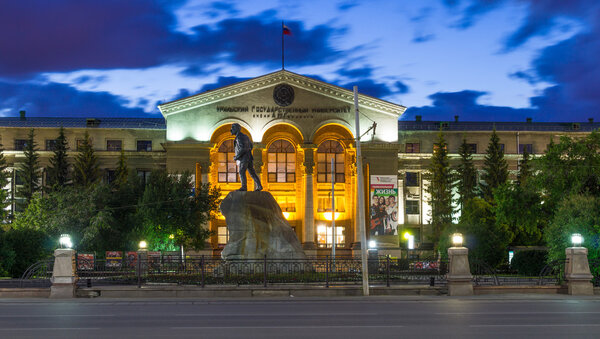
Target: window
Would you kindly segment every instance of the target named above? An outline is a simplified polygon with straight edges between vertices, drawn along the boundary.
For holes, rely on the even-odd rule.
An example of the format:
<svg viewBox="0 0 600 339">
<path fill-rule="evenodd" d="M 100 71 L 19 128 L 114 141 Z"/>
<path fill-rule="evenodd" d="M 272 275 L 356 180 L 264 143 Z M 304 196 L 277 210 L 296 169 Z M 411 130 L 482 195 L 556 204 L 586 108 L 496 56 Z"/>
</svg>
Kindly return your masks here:
<svg viewBox="0 0 600 339">
<path fill-rule="evenodd" d="M 152 141 L 150 140 L 138 140 L 137 143 L 137 151 L 140 152 L 151 152 L 152 150 Z"/>
<path fill-rule="evenodd" d="M 477 144 L 467 144 L 468 149 L 471 154 L 476 154 L 477 152 Z"/>
<path fill-rule="evenodd" d="M 217 228 L 218 245 L 226 245 L 228 242 L 228 236 L 229 238 L 228 230 L 226 226 L 221 226 Z"/>
<path fill-rule="evenodd" d="M 147 183 L 149 179 L 151 172 L 152 171 L 146 170 L 137 170 L 137 176 L 141 178 L 143 183 Z"/>
<path fill-rule="evenodd" d="M 325 196 L 321 197 L 317 197 L 317 204 L 318 212 L 324 212 L 331 211 L 331 196 Z M 336 196 L 335 199 L 335 206 L 336 212 L 344 212 L 345 210 L 345 197 L 341 196 Z"/>
<path fill-rule="evenodd" d="M 76 147 L 77 151 L 80 151 L 83 146 L 84 140 L 82 139 L 77 139 L 76 142 Z M 91 139 L 89 140 L 90 144 L 92 143 Z"/>
<path fill-rule="evenodd" d="M 56 139 L 52 139 L 50 140 L 45 140 L 45 147 L 46 151 L 55 151 L 56 149 L 57 144 L 57 140 Z"/>
<path fill-rule="evenodd" d="M 319 225 L 321 226 L 317 226 L 317 239 L 318 247 L 325 248 L 330 248 L 332 244 L 332 226 Z M 345 246 L 345 227 L 340 226 L 336 226 L 336 248 Z"/>
<path fill-rule="evenodd" d="M 499 144 L 501 152 L 504 153 L 505 151 L 505 144 L 501 143 L 502 144 Z"/>
<path fill-rule="evenodd" d="M 335 158 L 333 172 L 335 176 L 335 182 L 341 183 L 345 182 L 344 164 L 345 162 L 344 150 L 339 142 L 332 140 L 327 140 L 320 144 L 317 150 L 317 182 L 331 182 L 332 175 L 331 160 Z"/>
<path fill-rule="evenodd" d="M 420 153 L 420 143 L 406 143 L 405 153 Z"/>
<path fill-rule="evenodd" d="M 296 204 L 296 196 L 276 196 L 275 199 L 278 204 L 283 212 L 295 212 L 296 210 L 295 206 Z"/>
<path fill-rule="evenodd" d="M 295 182 L 295 150 L 293 146 L 289 141 L 283 140 L 277 140 L 270 145 L 268 151 L 268 182 Z"/>
<path fill-rule="evenodd" d="M 107 140 L 107 145 L 106 147 L 107 151 L 121 151 L 122 149 L 122 140 Z"/>
<path fill-rule="evenodd" d="M 519 144 L 519 154 L 523 154 L 526 149 L 527 153 L 532 154 L 533 152 L 533 145 L 531 144 Z"/>
<path fill-rule="evenodd" d="M 419 201 L 417 200 L 407 200 L 406 203 L 406 214 L 414 215 L 417 214 L 418 216 L 419 212 Z"/>
<path fill-rule="evenodd" d="M 406 186 L 409 187 L 418 187 L 419 185 L 419 181 L 418 172 L 406 172 Z"/>
<path fill-rule="evenodd" d="M 234 159 L 235 154 L 234 145 L 234 139 L 229 139 L 222 143 L 218 150 L 218 182 L 240 182 L 237 163 Z"/>
<path fill-rule="evenodd" d="M 436 143 L 434 143 L 433 146 L 433 152 L 437 151 L 439 149 L 439 145 Z M 444 150 L 448 151 L 447 150 L 448 146 L 446 143 L 444 146 Z"/>
<path fill-rule="evenodd" d="M 16 139 L 15 141 L 15 145 L 14 149 L 18 151 L 23 151 L 27 145 L 27 140 L 25 139 Z"/>
<path fill-rule="evenodd" d="M 105 175 L 105 182 L 109 184 L 110 184 L 115 181 L 116 177 L 116 172 L 115 170 L 107 169 Z"/>
</svg>

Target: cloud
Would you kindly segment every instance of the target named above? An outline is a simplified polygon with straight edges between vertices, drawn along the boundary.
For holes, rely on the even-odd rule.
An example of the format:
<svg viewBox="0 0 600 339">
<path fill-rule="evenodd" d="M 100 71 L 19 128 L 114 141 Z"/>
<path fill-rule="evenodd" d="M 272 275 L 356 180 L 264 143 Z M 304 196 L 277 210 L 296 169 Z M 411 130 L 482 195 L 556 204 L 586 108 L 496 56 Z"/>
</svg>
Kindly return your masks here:
<svg viewBox="0 0 600 339">
<path fill-rule="evenodd" d="M 409 86 L 404 83 L 401 81 L 397 81 L 395 84 L 395 85 L 397 92 L 397 93 L 404 94 L 409 92 L 410 90 Z"/>
<path fill-rule="evenodd" d="M 487 94 L 486 92 L 467 90 L 457 92 L 439 92 L 428 96 L 432 101 L 432 106 L 414 107 L 407 109 L 406 113 L 402 116 L 402 120 L 410 120 L 414 119 L 416 115 L 422 116 L 424 120 L 453 120 L 455 115 L 458 115 L 462 121 L 524 121 L 526 117 L 531 117 L 535 120 L 542 121 L 545 116 L 539 115 L 539 111 L 532 109 L 520 109 L 508 107 L 480 105 L 476 102 L 480 97 Z"/>
<path fill-rule="evenodd" d="M 199 93 L 220 88 L 226 86 L 240 82 L 250 79 L 251 78 L 247 78 L 231 76 L 232 77 L 219 77 L 216 82 L 208 84 L 203 85 L 199 91 L 198 90 Z"/>
<path fill-rule="evenodd" d="M 239 12 L 236 8 L 234 4 L 228 2 L 220 1 L 216 1 L 209 4 L 208 9 L 203 13 L 210 18 L 215 18 L 221 15 L 233 16 L 239 14 Z"/>
<path fill-rule="evenodd" d="M 15 117 L 19 110 L 26 110 L 28 116 L 63 117 L 116 117 L 120 116 L 133 117 L 149 117 L 141 108 L 134 108 L 126 107 L 127 101 L 119 97 L 106 92 L 88 92 L 80 91 L 68 85 L 56 83 L 40 84 L 0 82 L 0 111 L 14 112 Z"/>
<path fill-rule="evenodd" d="M 367 78 L 371 76 L 374 68 L 367 66 L 364 67 L 351 69 L 343 68 L 342 68 L 337 72 L 342 76 L 353 78 Z"/>
<path fill-rule="evenodd" d="M 113 0 L 59 0 L 49 1 L 21 0 L 23 1 L 3 1 L 0 10 L 0 47 L 0 75 L 5 78 L 22 79 L 31 78 L 41 72 L 66 72 L 84 69 L 145 68 L 172 63 L 193 65 L 221 61 L 243 64 L 279 65 L 281 58 L 281 24 L 275 11 L 267 11 L 252 17 L 227 19 L 211 25 L 199 25 L 192 28 L 190 34 L 175 31 L 178 22 L 172 11 L 184 1 Z M 333 49 L 330 40 L 334 35 L 343 34 L 344 30 L 325 25 L 320 25 L 307 29 L 299 21 L 290 21 L 285 24 L 292 29 L 293 35 L 286 37 L 286 64 L 290 66 L 315 65 L 339 58 L 339 52 Z M 235 11 L 227 2 L 213 2 L 211 6 L 222 11 Z"/>
<path fill-rule="evenodd" d="M 417 43 L 423 43 L 434 39 L 436 35 L 432 34 L 427 34 L 420 32 L 418 32 L 412 40 L 412 42 Z"/>
<path fill-rule="evenodd" d="M 340 2 L 337 7 L 339 11 L 348 11 L 348 10 L 357 6 L 358 6 L 358 1 L 350 0 L 346 0 Z"/>
</svg>

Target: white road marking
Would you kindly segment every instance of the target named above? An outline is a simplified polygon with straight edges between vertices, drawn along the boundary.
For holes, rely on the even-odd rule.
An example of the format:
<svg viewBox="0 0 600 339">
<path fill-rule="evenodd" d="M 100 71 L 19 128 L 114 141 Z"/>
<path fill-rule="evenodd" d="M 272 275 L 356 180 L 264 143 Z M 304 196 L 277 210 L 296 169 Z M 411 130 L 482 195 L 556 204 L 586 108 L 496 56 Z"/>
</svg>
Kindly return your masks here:
<svg viewBox="0 0 600 339">
<path fill-rule="evenodd" d="M 526 312 L 512 311 L 507 312 L 456 312 L 434 313 L 437 315 L 509 315 L 538 314 L 600 314 L 600 311 L 580 312 L 538 312 L 534 311 Z"/>
<path fill-rule="evenodd" d="M 58 330 L 62 331 L 65 330 L 100 330 L 100 328 L 93 327 L 77 328 L 33 328 L 27 327 L 29 328 L 0 328 L 0 331 L 39 331 Z"/>
<path fill-rule="evenodd" d="M 495 325 L 491 324 L 493 325 L 469 325 L 469 327 L 600 327 L 600 324 L 503 324 Z"/>
<path fill-rule="evenodd" d="M 170 327 L 170 329 L 175 330 L 189 330 L 212 329 L 273 329 L 318 329 L 339 328 L 343 329 L 348 328 L 401 328 L 406 326 L 398 325 L 367 325 L 363 326 L 347 325 L 341 325 L 333 326 L 329 325 L 317 326 L 312 326 L 309 325 L 305 326 L 217 326 L 195 327 Z"/>
</svg>

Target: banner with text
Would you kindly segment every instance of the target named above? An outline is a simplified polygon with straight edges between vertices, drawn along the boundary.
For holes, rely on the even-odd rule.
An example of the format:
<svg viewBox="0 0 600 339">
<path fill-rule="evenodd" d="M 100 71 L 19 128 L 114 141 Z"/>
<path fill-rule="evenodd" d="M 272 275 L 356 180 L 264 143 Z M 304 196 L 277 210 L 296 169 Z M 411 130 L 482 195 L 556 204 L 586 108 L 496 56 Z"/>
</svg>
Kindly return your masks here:
<svg viewBox="0 0 600 339">
<path fill-rule="evenodd" d="M 398 193 L 397 176 L 392 175 L 378 176 L 374 175 L 370 177 L 370 208 L 369 239 L 377 241 L 377 247 L 399 247 L 398 226 Z"/>
</svg>

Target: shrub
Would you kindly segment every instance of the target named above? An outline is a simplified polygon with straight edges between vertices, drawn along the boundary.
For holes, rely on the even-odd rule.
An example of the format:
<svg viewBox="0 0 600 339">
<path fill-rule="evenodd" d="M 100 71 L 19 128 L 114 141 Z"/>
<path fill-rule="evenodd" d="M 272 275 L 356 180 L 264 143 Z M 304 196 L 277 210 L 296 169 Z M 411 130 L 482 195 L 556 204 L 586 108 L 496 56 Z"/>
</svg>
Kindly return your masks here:
<svg viewBox="0 0 600 339">
<path fill-rule="evenodd" d="M 548 251 L 544 250 L 523 250 L 515 253 L 514 257 L 512 258 L 511 265 L 512 268 L 517 271 L 518 274 L 522 275 L 533 276 L 537 276 L 546 264 L 548 255 Z"/>
<path fill-rule="evenodd" d="M 52 253 L 52 243 L 50 239 L 43 231 L 26 228 L 22 229 L 12 229 L 3 234 L 4 242 L 3 251 L 8 250 L 14 252 L 14 259 L 9 267 L 4 267 L 12 277 L 19 278 L 29 266 L 42 259 L 49 257 Z"/>
</svg>

